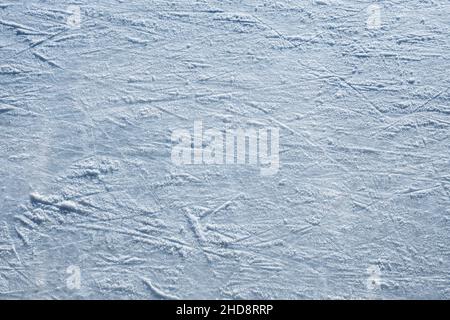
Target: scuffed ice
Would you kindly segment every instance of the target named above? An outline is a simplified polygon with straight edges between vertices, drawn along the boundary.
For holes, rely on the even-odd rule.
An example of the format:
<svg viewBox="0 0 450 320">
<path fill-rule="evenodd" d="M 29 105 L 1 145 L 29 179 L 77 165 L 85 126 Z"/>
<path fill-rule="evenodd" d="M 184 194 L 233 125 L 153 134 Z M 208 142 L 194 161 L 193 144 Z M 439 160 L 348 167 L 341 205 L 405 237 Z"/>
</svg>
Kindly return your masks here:
<svg viewBox="0 0 450 320">
<path fill-rule="evenodd" d="M 265 298 L 299 299 L 338 298 L 360 299 L 449 298 L 450 164 L 450 81 L 450 4 L 447 0 L 352 1 L 348 0 L 280 1 L 157 0 L 147 1 L 18 1 L 1 1 L 0 7 L 0 298 L 92 299 Z M 171 161 L 171 131 L 181 129 L 191 130 L 195 120 L 202 120 L 206 128 L 279 126 L 281 170 L 274 176 L 261 176 L 258 168 L 247 166 L 175 166 Z M 379 22 L 370 18 L 375 3 L 380 10 Z"/>
</svg>

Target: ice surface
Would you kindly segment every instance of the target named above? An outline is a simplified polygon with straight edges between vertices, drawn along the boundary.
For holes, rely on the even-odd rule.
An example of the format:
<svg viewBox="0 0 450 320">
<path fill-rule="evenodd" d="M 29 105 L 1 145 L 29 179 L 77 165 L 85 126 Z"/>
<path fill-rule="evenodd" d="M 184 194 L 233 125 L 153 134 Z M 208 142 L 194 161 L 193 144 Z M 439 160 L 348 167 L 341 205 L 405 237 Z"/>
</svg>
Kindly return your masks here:
<svg viewBox="0 0 450 320">
<path fill-rule="evenodd" d="M 358 1 L 350 0 L 290 1 L 139 0 L 9 1 L 0 3 L 0 298 L 99 299 L 255 298 L 260 299 L 346 298 L 357 299 L 450 298 L 449 223 L 450 215 L 450 80 L 450 1 Z M 280 127 L 280 169 L 276 175 L 261 176 L 257 167 L 245 165 L 175 165 L 171 160 L 171 132 L 181 129 L 192 130 L 194 121 L 202 121 L 205 129 Z"/>
</svg>

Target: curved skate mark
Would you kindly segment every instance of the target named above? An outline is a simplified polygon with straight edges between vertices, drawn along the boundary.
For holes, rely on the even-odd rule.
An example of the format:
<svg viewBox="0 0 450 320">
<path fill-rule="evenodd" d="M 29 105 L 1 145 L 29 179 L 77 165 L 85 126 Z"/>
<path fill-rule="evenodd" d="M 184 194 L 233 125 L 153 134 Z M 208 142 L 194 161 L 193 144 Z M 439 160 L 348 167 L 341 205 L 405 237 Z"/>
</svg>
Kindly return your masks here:
<svg viewBox="0 0 450 320">
<path fill-rule="evenodd" d="M 179 298 L 175 296 L 168 294 L 162 291 L 158 288 L 153 285 L 151 281 L 143 277 L 141 277 L 141 279 L 147 286 L 152 292 L 154 295 L 161 299 L 172 300 L 179 300 Z"/>
<path fill-rule="evenodd" d="M 217 207 L 214 209 L 210 209 L 203 213 L 200 217 L 200 219 L 206 218 L 207 216 L 216 214 L 218 212 L 229 207 L 229 206 L 233 204 L 233 202 L 237 200 L 242 197 L 243 197 L 243 193 L 240 193 L 235 196 Z"/>
</svg>

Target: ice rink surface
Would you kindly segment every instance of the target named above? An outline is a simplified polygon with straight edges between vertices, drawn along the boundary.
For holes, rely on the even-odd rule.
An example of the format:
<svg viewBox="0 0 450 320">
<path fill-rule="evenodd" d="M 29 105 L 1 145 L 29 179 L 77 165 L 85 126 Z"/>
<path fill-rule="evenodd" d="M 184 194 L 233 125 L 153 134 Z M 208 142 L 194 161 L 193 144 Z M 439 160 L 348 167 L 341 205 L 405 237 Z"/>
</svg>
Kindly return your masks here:
<svg viewBox="0 0 450 320">
<path fill-rule="evenodd" d="M 47 1 L 10 0 L 0 2 L 0 299 L 220 299 L 366 299 L 450 299 L 450 80 L 450 2 L 446 0 L 351 1 L 347 0 L 273 1 L 154 0 L 122 1 L 105 0 Z M 253 128 L 279 127 L 279 172 L 264 177 L 256 165 L 175 165 L 171 159 L 173 130 L 192 130 L 195 121 L 202 121 L 204 129 Z"/>
</svg>

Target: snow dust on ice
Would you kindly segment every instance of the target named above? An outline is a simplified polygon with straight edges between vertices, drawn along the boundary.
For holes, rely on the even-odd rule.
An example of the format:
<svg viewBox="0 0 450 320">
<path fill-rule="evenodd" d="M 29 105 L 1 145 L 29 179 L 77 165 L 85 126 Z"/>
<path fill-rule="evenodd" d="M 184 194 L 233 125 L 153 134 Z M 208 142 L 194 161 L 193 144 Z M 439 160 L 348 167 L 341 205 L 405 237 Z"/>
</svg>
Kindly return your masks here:
<svg viewBox="0 0 450 320">
<path fill-rule="evenodd" d="M 344 298 L 357 299 L 450 298 L 449 272 L 450 190 L 450 81 L 450 2 L 445 0 L 349 1 L 340 0 L 276 1 L 202 0 L 106 1 L 8 0 L 0 4 L 0 298 L 101 299 L 190 299 L 194 298 L 263 299 Z M 172 133 L 177 130 L 192 132 L 195 121 L 202 121 L 204 130 L 277 128 L 279 132 L 279 168 L 274 175 L 261 175 L 259 165 L 181 164 L 171 162 Z"/>
</svg>

